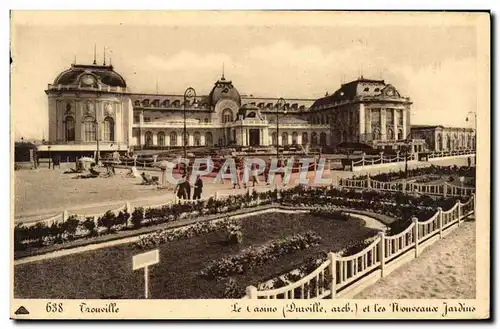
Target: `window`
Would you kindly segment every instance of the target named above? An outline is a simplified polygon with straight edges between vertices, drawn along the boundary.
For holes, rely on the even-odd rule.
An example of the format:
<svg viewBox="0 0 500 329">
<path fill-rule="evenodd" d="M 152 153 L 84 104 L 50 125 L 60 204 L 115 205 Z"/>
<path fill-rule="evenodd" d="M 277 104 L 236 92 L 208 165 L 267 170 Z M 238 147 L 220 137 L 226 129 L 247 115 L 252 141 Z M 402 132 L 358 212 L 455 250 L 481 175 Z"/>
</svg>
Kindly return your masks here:
<svg viewBox="0 0 500 329">
<path fill-rule="evenodd" d="M 147 122 L 151 122 L 151 118 L 149 116 L 145 116 L 144 119 L 145 124 Z"/>
<path fill-rule="evenodd" d="M 311 144 L 313 145 L 317 145 L 318 143 L 318 137 L 316 132 L 313 132 L 311 136 Z"/>
<path fill-rule="evenodd" d="M 195 132 L 194 135 L 194 145 L 197 146 L 201 146 L 201 136 L 199 132 Z"/>
<path fill-rule="evenodd" d="M 157 140 L 158 146 L 165 146 L 165 133 L 163 132 L 159 132 L 157 136 Z"/>
<path fill-rule="evenodd" d="M 393 125 L 394 123 L 394 111 L 391 109 L 386 109 L 386 124 L 389 125 Z"/>
<path fill-rule="evenodd" d="M 204 121 L 206 123 L 208 123 L 208 118 L 205 118 Z"/>
<path fill-rule="evenodd" d="M 293 132 L 292 135 L 292 145 L 296 145 L 297 143 L 298 138 L 298 134 L 295 132 Z"/>
<path fill-rule="evenodd" d="M 365 90 L 363 91 L 368 92 L 369 90 L 369 88 L 367 87 L 363 89 Z"/>
<path fill-rule="evenodd" d="M 376 128 L 372 128 L 373 134 L 373 139 L 376 140 L 380 140 L 381 138 L 381 136 L 380 131 L 378 127 L 374 127 Z"/>
<path fill-rule="evenodd" d="M 211 132 L 206 132 L 205 135 L 205 144 L 208 146 L 212 146 L 213 144 L 213 136 Z"/>
<path fill-rule="evenodd" d="M 149 101 L 150 100 L 147 99 L 143 100 L 143 105 L 144 107 L 148 107 L 149 105 Z"/>
<path fill-rule="evenodd" d="M 371 120 L 372 124 L 380 125 L 380 118 L 381 114 L 380 113 L 380 109 L 374 109 L 372 110 L 371 111 Z"/>
<path fill-rule="evenodd" d="M 222 122 L 223 124 L 233 122 L 233 114 L 231 110 L 229 109 L 225 109 L 222 114 Z"/>
<path fill-rule="evenodd" d="M 282 145 L 288 145 L 288 133 L 284 132 L 283 134 L 282 132 Z"/>
<path fill-rule="evenodd" d="M 173 146 L 177 146 L 177 133 L 174 131 L 170 133 L 170 145 Z"/>
<path fill-rule="evenodd" d="M 64 122 L 65 127 L 64 128 L 66 141 L 74 141 L 75 139 L 75 122 L 73 117 L 71 116 L 67 116 Z"/>
<path fill-rule="evenodd" d="M 153 136 L 152 132 L 148 131 L 145 134 L 145 145 L 148 146 L 152 146 L 153 144 Z"/>
<path fill-rule="evenodd" d="M 135 101 L 135 106 L 140 107 L 141 106 L 141 102 L 138 100 Z"/>
<path fill-rule="evenodd" d="M 396 137 L 397 140 L 401 140 L 406 138 L 403 135 L 403 129 L 398 129 L 398 135 Z M 439 136 L 440 138 L 440 135 Z"/>
<path fill-rule="evenodd" d="M 327 144 L 327 136 L 325 132 L 322 132 L 320 135 L 320 145 L 322 146 L 326 146 Z"/>
<path fill-rule="evenodd" d="M 140 116 L 138 115 L 134 115 L 133 120 L 134 123 L 139 123 L 140 121 Z"/>
<path fill-rule="evenodd" d="M 112 118 L 108 117 L 106 117 L 104 121 L 103 128 L 103 132 L 104 140 L 107 141 L 114 141 L 114 121 Z"/>
<path fill-rule="evenodd" d="M 398 125 L 403 126 L 404 123 L 403 122 L 404 111 L 400 110 L 397 111 L 398 115 Z"/>
<path fill-rule="evenodd" d="M 375 88 L 374 90 L 375 92 L 379 92 L 380 90 L 380 88 Z"/>
<path fill-rule="evenodd" d="M 273 132 L 272 135 L 272 141 L 273 145 L 277 145 L 277 136 L 276 132 Z"/>
<path fill-rule="evenodd" d="M 387 134 L 388 136 L 387 135 L 388 140 L 393 140 L 394 138 L 394 133 L 393 129 L 389 128 L 388 130 L 387 128 Z"/>
<path fill-rule="evenodd" d="M 308 134 L 307 132 L 303 132 L 302 135 L 302 144 L 304 145 L 308 144 Z"/>
<path fill-rule="evenodd" d="M 86 117 L 84 120 L 83 124 L 84 132 L 84 140 L 87 142 L 91 142 L 96 141 L 96 125 L 95 121 L 93 117 Z"/>
</svg>

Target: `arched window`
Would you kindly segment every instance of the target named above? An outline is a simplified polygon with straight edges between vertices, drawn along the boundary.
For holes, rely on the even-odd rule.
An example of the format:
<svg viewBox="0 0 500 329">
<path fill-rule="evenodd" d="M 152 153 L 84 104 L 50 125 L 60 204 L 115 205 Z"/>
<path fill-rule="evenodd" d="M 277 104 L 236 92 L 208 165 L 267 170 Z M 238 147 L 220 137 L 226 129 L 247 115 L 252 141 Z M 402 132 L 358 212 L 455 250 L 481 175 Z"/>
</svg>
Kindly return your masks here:
<svg viewBox="0 0 500 329">
<path fill-rule="evenodd" d="M 318 137 L 316 132 L 313 132 L 311 136 L 311 144 L 313 145 L 317 145 L 318 143 Z"/>
<path fill-rule="evenodd" d="M 165 146 L 165 133 L 163 132 L 159 132 L 157 136 L 157 142 L 158 146 Z"/>
<path fill-rule="evenodd" d="M 326 146 L 327 144 L 327 134 L 325 132 L 321 132 L 323 133 L 320 133 L 320 145 L 322 146 Z"/>
<path fill-rule="evenodd" d="M 448 136 L 447 141 L 447 149 L 450 150 L 451 150 L 451 138 L 452 137 Z"/>
<path fill-rule="evenodd" d="M 65 118 L 64 125 L 65 137 L 66 141 L 74 141 L 75 139 L 75 121 L 73 117 L 72 116 L 68 116 Z"/>
<path fill-rule="evenodd" d="M 170 145 L 173 146 L 177 146 L 177 133 L 174 131 L 173 130 L 170 134 Z"/>
<path fill-rule="evenodd" d="M 103 137 L 105 141 L 114 141 L 114 132 L 115 128 L 114 121 L 112 118 L 108 117 L 106 117 L 104 121 L 103 128 Z"/>
<path fill-rule="evenodd" d="M 208 118 L 204 118 L 204 122 L 207 123 L 208 123 Z"/>
<path fill-rule="evenodd" d="M 389 128 L 388 130 L 387 128 L 387 139 L 389 140 L 393 140 L 394 138 L 394 133 L 393 129 Z"/>
<path fill-rule="evenodd" d="M 232 113 L 231 109 L 225 109 L 222 113 L 222 122 L 223 124 L 233 122 L 233 111 Z"/>
<path fill-rule="evenodd" d="M 297 139 L 298 141 L 298 136 L 297 132 L 293 132 L 292 135 L 292 145 L 296 145 L 298 143 Z"/>
<path fill-rule="evenodd" d="M 402 129 L 398 129 L 398 133 L 396 137 L 397 140 L 401 140 L 404 139 L 403 135 L 403 131 Z"/>
<path fill-rule="evenodd" d="M 251 112 L 247 114 L 246 117 L 249 118 L 255 118 L 256 116 L 256 112 Z"/>
<path fill-rule="evenodd" d="M 145 134 L 145 146 L 152 146 L 153 144 L 153 136 L 152 132 L 148 131 Z"/>
<path fill-rule="evenodd" d="M 304 145 L 308 144 L 308 134 L 307 132 L 303 132 L 302 135 L 302 144 Z"/>
<path fill-rule="evenodd" d="M 208 146 L 212 146 L 213 144 L 213 136 L 211 132 L 206 132 L 205 135 L 205 144 Z"/>
<path fill-rule="evenodd" d="M 194 145 L 197 146 L 201 146 L 201 134 L 199 132 L 195 132 L 194 135 Z"/>
<path fill-rule="evenodd" d="M 288 145 L 288 133 L 284 132 L 283 134 L 282 132 L 282 145 Z"/>
<path fill-rule="evenodd" d="M 376 127 L 374 128 L 373 129 L 373 139 L 376 140 L 380 140 L 381 138 L 380 130 Z"/>
<path fill-rule="evenodd" d="M 96 123 L 93 117 L 88 116 L 83 120 L 84 140 L 87 142 L 92 142 L 96 141 Z"/>
<path fill-rule="evenodd" d="M 272 143 L 273 145 L 277 145 L 278 139 L 277 141 L 277 136 L 276 132 L 273 132 L 272 135 Z"/>
</svg>

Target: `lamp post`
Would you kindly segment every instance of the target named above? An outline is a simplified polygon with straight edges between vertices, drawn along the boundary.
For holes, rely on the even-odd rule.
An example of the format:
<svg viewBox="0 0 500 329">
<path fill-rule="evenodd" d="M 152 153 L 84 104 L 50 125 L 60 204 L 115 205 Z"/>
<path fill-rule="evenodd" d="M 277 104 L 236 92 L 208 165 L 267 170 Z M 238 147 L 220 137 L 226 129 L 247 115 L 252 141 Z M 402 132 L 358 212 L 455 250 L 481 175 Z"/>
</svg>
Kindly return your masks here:
<svg viewBox="0 0 500 329">
<path fill-rule="evenodd" d="M 466 122 L 469 122 L 469 116 L 472 115 L 474 116 L 474 134 L 475 140 L 474 138 L 475 143 L 474 144 L 478 143 L 477 142 L 476 137 L 477 139 L 476 133 L 477 135 L 477 113 L 475 112 L 469 111 L 466 116 L 465 119 Z M 476 148 L 476 145 L 473 145 L 475 151 Z"/>
<path fill-rule="evenodd" d="M 276 105 L 277 110 L 276 113 L 276 120 L 277 132 L 276 136 L 277 152 L 277 159 L 279 159 L 279 112 L 281 107 L 285 104 L 285 100 L 283 98 L 279 98 Z"/>
<path fill-rule="evenodd" d="M 185 91 L 184 96 L 183 109 L 184 121 L 183 134 L 183 138 L 184 158 L 187 158 L 187 146 L 188 142 L 187 139 L 186 118 L 186 107 L 187 103 L 194 99 L 196 97 L 196 93 L 194 89 L 190 87 L 188 87 Z"/>
</svg>

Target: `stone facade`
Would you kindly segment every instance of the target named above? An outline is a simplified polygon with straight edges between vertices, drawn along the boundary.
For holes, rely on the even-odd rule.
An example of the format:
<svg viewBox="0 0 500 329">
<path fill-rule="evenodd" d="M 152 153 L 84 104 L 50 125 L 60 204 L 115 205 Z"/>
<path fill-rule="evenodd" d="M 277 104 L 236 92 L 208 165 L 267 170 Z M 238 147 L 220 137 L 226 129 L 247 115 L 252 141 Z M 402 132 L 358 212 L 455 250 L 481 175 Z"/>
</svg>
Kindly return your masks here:
<svg viewBox="0 0 500 329">
<path fill-rule="evenodd" d="M 411 134 L 413 138 L 425 139 L 428 150 L 433 151 L 445 151 L 454 150 L 471 149 L 475 150 L 476 146 L 476 137 L 475 130 L 471 128 L 447 127 L 439 125 L 415 125 L 411 127 Z"/>
</svg>

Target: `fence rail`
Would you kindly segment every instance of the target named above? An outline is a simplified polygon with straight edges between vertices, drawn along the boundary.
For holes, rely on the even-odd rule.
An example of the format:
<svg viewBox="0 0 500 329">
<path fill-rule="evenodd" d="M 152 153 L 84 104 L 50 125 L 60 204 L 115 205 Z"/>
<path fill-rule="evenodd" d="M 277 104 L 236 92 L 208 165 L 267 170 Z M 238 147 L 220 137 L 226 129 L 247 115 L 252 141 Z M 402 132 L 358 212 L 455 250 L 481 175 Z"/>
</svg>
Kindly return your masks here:
<svg viewBox="0 0 500 329">
<path fill-rule="evenodd" d="M 406 161 L 413 161 L 417 159 L 417 154 L 413 153 L 409 154 L 405 161 L 405 156 L 398 153 L 395 157 L 388 157 L 381 154 L 378 158 L 366 159 L 363 155 L 363 158 L 359 160 L 351 162 L 351 167 L 353 171 L 356 168 L 383 164 L 398 163 Z"/>
<path fill-rule="evenodd" d="M 312 272 L 298 281 L 277 289 L 259 291 L 255 286 L 247 286 L 246 294 L 242 299 L 318 299 L 339 297 L 344 298 L 350 293 L 369 284 L 374 272 L 377 280 L 387 274 L 385 270 L 389 267 L 393 269 L 403 264 L 404 258 L 414 252 L 414 258 L 418 257 L 421 250 L 443 237 L 443 231 L 454 225 L 459 226 L 464 218 L 475 212 L 475 196 L 474 193 L 466 203 L 457 202 L 448 212 L 438 208 L 436 213 L 426 221 L 420 222 L 414 217 L 409 227 L 395 236 L 385 236 L 385 232 L 380 232 L 378 237 L 367 247 L 354 255 L 342 257 L 332 252 L 328 253 L 328 259 Z M 438 238 L 433 240 L 433 236 Z"/>
<path fill-rule="evenodd" d="M 451 196 L 464 197 L 472 195 L 475 191 L 475 188 L 471 187 L 464 187 L 448 184 L 450 183 L 445 182 L 439 185 L 431 184 L 424 184 L 409 182 L 383 182 L 374 180 L 369 177 L 364 179 L 355 179 L 343 178 L 339 179 L 339 186 L 356 189 L 372 189 L 384 191 L 411 193 L 417 192 L 423 194 L 441 196 Z"/>
<path fill-rule="evenodd" d="M 477 152 L 473 149 L 466 149 L 462 150 L 442 151 L 435 151 L 431 153 L 428 154 L 428 159 L 429 159 L 454 156 L 465 155 L 473 155 Z"/>
</svg>

